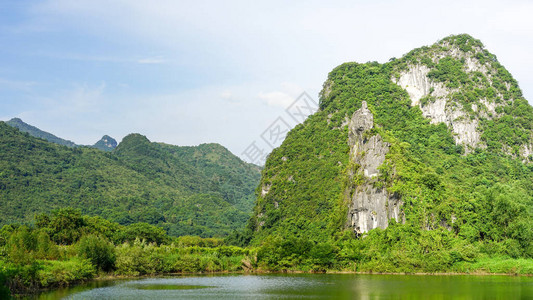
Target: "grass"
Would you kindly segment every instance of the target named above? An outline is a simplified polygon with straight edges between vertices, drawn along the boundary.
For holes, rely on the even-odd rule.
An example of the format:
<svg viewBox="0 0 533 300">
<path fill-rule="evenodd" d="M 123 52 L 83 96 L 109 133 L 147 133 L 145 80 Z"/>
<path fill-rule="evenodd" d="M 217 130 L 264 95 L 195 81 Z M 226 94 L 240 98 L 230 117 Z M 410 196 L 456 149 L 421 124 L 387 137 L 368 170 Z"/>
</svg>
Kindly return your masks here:
<svg viewBox="0 0 533 300">
<path fill-rule="evenodd" d="M 468 263 L 464 262 L 455 264 L 453 267 L 454 271 L 462 273 L 487 273 L 498 274 L 521 275 L 529 275 L 533 274 L 533 259 L 518 258 L 518 259 L 503 257 L 481 257 L 474 262 Z"/>
</svg>

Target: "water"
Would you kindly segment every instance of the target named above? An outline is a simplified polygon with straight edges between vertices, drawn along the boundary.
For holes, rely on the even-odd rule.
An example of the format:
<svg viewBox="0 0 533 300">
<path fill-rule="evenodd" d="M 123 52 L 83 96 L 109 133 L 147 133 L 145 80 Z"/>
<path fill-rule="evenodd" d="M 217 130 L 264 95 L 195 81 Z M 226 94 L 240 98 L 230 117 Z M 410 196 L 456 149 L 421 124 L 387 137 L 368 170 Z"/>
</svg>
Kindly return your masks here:
<svg viewBox="0 0 533 300">
<path fill-rule="evenodd" d="M 63 289 L 40 295 L 37 299 L 218 299 L 289 299 L 293 298 L 304 299 L 533 299 L 533 277 L 485 276 L 429 276 L 407 275 L 371 275 L 349 274 L 296 274 L 282 275 L 275 275 L 232 275 L 167 277 L 132 280 L 100 281 L 67 289 Z"/>
</svg>

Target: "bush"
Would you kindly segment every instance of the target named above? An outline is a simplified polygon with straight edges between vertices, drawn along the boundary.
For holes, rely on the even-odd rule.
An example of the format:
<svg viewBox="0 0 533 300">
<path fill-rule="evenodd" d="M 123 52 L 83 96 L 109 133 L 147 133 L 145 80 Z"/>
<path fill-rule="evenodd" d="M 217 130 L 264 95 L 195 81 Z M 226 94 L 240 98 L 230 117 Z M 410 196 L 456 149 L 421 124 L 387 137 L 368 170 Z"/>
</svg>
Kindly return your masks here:
<svg viewBox="0 0 533 300">
<path fill-rule="evenodd" d="M 337 249 L 332 245 L 328 243 L 320 243 L 313 246 L 310 251 L 309 255 L 310 259 L 309 259 L 313 266 L 313 270 L 326 270 L 332 267 L 335 261 L 337 254 Z"/>
<path fill-rule="evenodd" d="M 116 247 L 116 271 L 118 274 L 129 275 L 138 275 L 146 273 L 143 261 L 145 257 L 143 249 L 137 240 L 133 245 L 128 244 L 130 243 L 125 243 Z"/>
<path fill-rule="evenodd" d="M 87 259 L 73 258 L 67 261 L 42 261 L 42 267 L 37 272 L 39 282 L 41 287 L 62 286 L 66 286 L 76 282 L 84 281 L 92 278 L 96 275 L 96 270 L 93 264 Z"/>
<path fill-rule="evenodd" d="M 115 267 L 115 263 L 116 259 L 115 248 L 113 244 L 102 238 L 94 235 L 90 235 L 88 236 L 83 236 L 80 240 L 77 246 L 78 250 L 78 255 L 89 260 L 98 270 L 105 271 L 112 271 Z"/>
<path fill-rule="evenodd" d="M 6 273 L 1 266 L 1 262 L 0 265 L 0 299 L 11 299 L 11 295 L 9 290 L 6 284 L 7 284 L 7 275 Z"/>
<path fill-rule="evenodd" d="M 180 258 L 176 263 L 174 267 L 174 270 L 178 272 L 185 272 L 192 273 L 199 272 L 205 270 L 206 266 L 206 262 L 202 260 L 200 256 L 194 255 L 187 255 L 180 257 Z"/>
<path fill-rule="evenodd" d="M 122 232 L 118 234 L 120 242 L 128 241 L 132 242 L 136 239 L 144 240 L 149 243 L 153 243 L 162 244 L 170 242 L 169 238 L 166 233 L 165 230 L 159 227 L 145 223 L 135 223 L 127 226 Z"/>
</svg>

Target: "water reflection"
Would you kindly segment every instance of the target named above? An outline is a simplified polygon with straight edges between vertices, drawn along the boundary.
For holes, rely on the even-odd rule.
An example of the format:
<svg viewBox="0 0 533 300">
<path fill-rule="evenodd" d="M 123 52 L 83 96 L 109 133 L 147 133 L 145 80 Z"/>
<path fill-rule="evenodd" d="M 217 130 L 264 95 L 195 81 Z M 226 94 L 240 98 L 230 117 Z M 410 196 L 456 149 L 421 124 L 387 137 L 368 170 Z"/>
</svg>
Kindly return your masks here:
<svg viewBox="0 0 533 300">
<path fill-rule="evenodd" d="M 310 299 L 533 299 L 533 277 L 481 276 L 440 276 L 384 275 L 334 274 L 276 274 L 274 275 L 229 275 L 207 276 L 186 276 L 115 281 L 102 281 L 41 295 L 36 299 L 204 299 L 208 298 L 225 299 L 287 299 L 291 298 Z"/>
</svg>

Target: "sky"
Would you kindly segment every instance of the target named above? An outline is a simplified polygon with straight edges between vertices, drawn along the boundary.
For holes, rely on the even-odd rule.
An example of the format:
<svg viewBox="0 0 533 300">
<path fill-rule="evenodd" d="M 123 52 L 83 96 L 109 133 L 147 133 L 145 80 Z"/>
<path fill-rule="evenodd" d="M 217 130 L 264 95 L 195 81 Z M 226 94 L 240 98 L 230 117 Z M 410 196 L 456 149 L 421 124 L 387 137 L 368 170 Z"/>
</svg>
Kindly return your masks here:
<svg viewBox="0 0 533 300">
<path fill-rule="evenodd" d="M 119 141 L 129 133 L 141 133 L 153 141 L 183 146 L 214 142 L 221 144 L 245 160 L 260 163 L 250 150 L 265 154 L 282 141 L 271 134 L 276 130 L 292 127 L 300 121 L 290 110 L 294 103 L 315 103 L 329 71 L 345 62 L 387 61 L 393 57 L 400 57 L 414 48 L 432 44 L 451 34 L 467 33 L 481 40 L 518 81 L 526 99 L 533 102 L 533 55 L 533 3 L 529 1 L 395 1 L 387 0 L 365 1 L 270 1 L 78 0 L 31 1 L 27 0 L 0 0 L 0 120 L 6 121 L 14 117 L 78 144 L 94 144 L 106 133 Z"/>
</svg>

